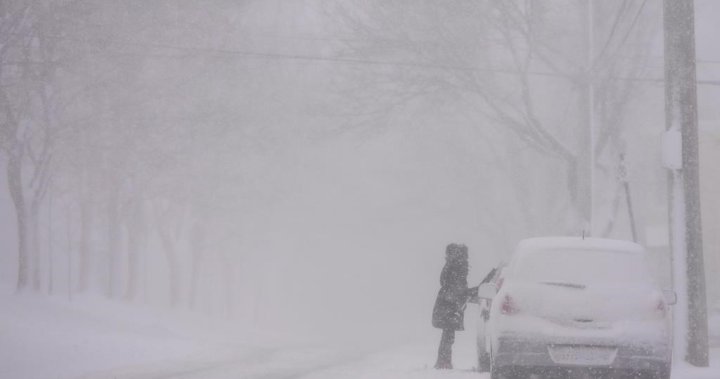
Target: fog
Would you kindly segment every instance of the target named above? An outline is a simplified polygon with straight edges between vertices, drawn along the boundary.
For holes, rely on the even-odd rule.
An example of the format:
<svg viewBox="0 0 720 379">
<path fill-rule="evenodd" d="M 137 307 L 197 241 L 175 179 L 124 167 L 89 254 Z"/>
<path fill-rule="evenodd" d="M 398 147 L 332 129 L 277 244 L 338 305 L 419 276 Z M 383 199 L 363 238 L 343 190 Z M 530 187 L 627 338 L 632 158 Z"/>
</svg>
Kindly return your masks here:
<svg viewBox="0 0 720 379">
<path fill-rule="evenodd" d="M 134 306 L 195 313 L 233 322 L 242 328 L 294 336 L 305 341 L 347 341 L 377 344 L 409 339 L 427 332 L 447 243 L 466 243 L 470 256 L 469 284 L 474 285 L 509 255 L 520 239 L 537 236 L 592 236 L 632 240 L 634 227 L 637 241 L 650 249 L 658 278 L 670 285 L 667 170 L 661 164 L 661 140 L 664 129 L 662 2 L 612 0 L 588 4 L 574 1 L 488 2 L 272 0 L 220 1 L 12 1 L 0 2 L 0 159 L 6 174 L 0 179 L 0 280 L 5 287 L 71 302 L 91 294 Z M 720 305 L 717 287 L 719 218 L 717 158 L 720 139 L 717 3 L 696 0 L 701 170 L 709 307 Z"/>
</svg>

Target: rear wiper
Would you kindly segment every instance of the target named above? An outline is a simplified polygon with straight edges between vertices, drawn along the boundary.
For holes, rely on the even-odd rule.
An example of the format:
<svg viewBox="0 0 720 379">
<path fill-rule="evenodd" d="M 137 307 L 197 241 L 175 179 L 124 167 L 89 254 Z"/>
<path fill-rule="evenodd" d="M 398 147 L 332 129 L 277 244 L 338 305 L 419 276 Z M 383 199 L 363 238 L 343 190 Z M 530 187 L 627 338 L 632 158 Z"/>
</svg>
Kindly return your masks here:
<svg viewBox="0 0 720 379">
<path fill-rule="evenodd" d="M 542 284 L 571 288 L 576 289 L 585 289 L 586 285 L 572 283 L 556 282 L 542 282 Z"/>
</svg>

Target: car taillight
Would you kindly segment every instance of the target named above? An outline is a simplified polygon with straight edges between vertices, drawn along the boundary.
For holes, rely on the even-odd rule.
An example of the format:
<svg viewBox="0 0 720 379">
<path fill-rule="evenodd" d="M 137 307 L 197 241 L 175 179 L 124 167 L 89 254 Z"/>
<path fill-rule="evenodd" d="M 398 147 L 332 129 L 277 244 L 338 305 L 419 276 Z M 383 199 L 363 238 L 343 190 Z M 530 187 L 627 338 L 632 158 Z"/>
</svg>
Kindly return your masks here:
<svg viewBox="0 0 720 379">
<path fill-rule="evenodd" d="M 501 313 L 507 315 L 512 315 L 518 313 L 519 310 L 513 300 L 511 296 L 506 294 L 501 305 Z"/>
</svg>

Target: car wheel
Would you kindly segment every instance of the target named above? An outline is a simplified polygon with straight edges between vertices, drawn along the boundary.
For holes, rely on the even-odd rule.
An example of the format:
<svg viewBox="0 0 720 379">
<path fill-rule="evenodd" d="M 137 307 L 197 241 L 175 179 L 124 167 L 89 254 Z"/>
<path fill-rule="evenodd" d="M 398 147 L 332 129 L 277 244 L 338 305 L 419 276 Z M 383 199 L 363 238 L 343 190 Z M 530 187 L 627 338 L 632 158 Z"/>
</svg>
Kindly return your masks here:
<svg viewBox="0 0 720 379">
<path fill-rule="evenodd" d="M 490 373 L 491 379 L 520 379 L 524 377 L 519 369 L 510 366 L 506 367 L 499 368 L 493 365 L 491 365 Z"/>
<path fill-rule="evenodd" d="M 479 348 L 478 351 L 478 371 L 481 372 L 489 372 L 491 369 L 491 359 L 489 354 L 485 351 L 484 350 Z"/>
<path fill-rule="evenodd" d="M 487 355 L 488 365 L 484 367 L 489 367 L 490 375 L 491 379 L 521 379 L 521 374 L 519 369 L 515 367 L 511 366 L 498 367 L 495 362 L 492 352 L 488 352 Z"/>
<path fill-rule="evenodd" d="M 490 363 L 490 375 L 491 379 L 504 379 L 503 374 L 500 369 L 495 365 L 494 361 L 491 356 Z"/>
<path fill-rule="evenodd" d="M 668 364 L 660 369 L 659 369 L 652 373 L 651 372 L 650 378 L 655 379 L 670 379 L 671 377 L 671 370 Z"/>
</svg>

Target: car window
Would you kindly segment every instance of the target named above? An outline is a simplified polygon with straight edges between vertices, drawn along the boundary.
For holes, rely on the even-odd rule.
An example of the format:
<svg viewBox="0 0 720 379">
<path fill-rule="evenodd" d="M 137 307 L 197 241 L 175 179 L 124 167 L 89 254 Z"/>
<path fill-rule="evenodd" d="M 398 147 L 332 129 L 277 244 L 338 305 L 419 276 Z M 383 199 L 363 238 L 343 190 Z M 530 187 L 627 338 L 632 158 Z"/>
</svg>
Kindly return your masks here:
<svg viewBox="0 0 720 379">
<path fill-rule="evenodd" d="M 651 281 L 643 254 L 595 250 L 569 249 L 558 249 L 534 251 L 519 255 L 512 265 L 511 272 L 513 279 L 527 281 L 585 285 L 597 283 L 646 283 Z"/>
</svg>

